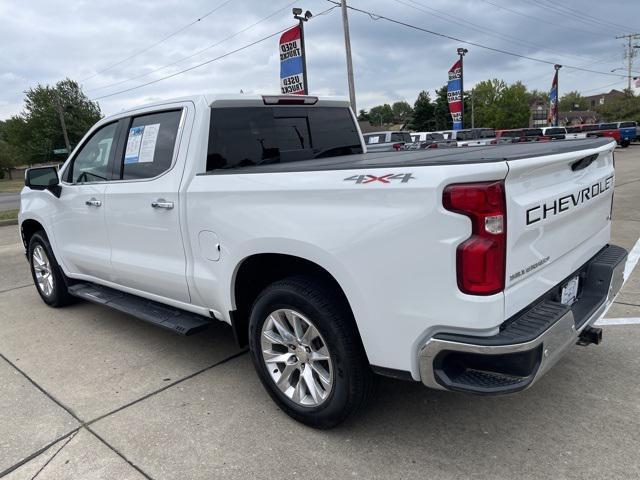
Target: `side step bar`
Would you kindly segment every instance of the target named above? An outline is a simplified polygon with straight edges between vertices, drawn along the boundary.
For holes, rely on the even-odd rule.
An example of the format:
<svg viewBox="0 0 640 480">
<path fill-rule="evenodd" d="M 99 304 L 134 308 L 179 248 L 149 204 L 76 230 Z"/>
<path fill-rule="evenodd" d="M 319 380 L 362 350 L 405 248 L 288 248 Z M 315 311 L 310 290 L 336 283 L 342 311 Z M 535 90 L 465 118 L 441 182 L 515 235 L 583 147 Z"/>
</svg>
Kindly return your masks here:
<svg viewBox="0 0 640 480">
<path fill-rule="evenodd" d="M 211 322 L 208 318 L 189 312 L 103 286 L 89 283 L 78 283 L 68 287 L 70 295 L 95 303 L 109 307 L 155 325 L 175 332 L 182 335 L 191 335 L 207 328 Z"/>
</svg>

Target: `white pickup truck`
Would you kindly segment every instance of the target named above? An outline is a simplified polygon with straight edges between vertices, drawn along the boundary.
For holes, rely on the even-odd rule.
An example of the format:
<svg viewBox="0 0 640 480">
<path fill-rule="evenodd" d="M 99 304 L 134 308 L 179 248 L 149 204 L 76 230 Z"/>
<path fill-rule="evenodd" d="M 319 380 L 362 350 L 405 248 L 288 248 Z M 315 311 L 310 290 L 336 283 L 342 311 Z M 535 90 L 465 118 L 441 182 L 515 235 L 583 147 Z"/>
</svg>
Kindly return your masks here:
<svg viewBox="0 0 640 480">
<path fill-rule="evenodd" d="M 21 196 L 20 229 L 37 290 L 45 303 L 57 308 L 77 297 L 102 304 L 182 334 L 191 334 L 218 320 L 230 323 L 240 345 L 247 345 L 259 378 L 276 403 L 293 418 L 316 427 L 332 427 L 359 409 L 371 395 L 377 374 L 418 381 L 431 388 L 494 395 L 529 388 L 573 344 L 599 343 L 602 332 L 592 326 L 621 287 L 626 250 L 609 244 L 614 180 L 613 143 L 609 139 L 367 154 L 355 118 L 346 101 L 305 96 L 240 96 L 197 96 L 136 108 L 101 120 L 85 136 L 59 171 L 50 167 L 29 169 Z"/>
</svg>

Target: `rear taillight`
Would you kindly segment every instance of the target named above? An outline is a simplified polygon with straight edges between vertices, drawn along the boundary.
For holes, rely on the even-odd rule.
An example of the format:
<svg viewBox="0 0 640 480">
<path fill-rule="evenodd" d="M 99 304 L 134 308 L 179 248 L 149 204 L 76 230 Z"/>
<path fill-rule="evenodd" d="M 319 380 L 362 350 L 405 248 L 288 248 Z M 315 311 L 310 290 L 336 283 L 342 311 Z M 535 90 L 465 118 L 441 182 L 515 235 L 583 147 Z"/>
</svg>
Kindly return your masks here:
<svg viewBox="0 0 640 480">
<path fill-rule="evenodd" d="M 503 181 L 488 182 L 453 184 L 446 187 L 443 193 L 443 205 L 448 210 L 465 215 L 470 218 L 472 226 L 472 235 L 457 248 L 457 281 L 459 289 L 464 293 L 475 295 L 490 295 L 504 291 L 506 254 L 506 208 Z"/>
<path fill-rule="evenodd" d="M 396 143 L 392 145 L 392 148 L 397 151 L 401 150 L 403 148 L 403 144 L 401 143 Z"/>
</svg>

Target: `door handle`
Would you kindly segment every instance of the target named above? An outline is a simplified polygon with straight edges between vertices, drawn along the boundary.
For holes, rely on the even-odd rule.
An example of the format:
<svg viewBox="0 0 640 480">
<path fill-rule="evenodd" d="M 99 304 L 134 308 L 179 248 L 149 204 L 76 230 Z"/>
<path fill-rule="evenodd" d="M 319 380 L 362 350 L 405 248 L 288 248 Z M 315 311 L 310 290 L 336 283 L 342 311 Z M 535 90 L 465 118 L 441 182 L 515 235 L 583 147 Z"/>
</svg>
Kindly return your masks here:
<svg viewBox="0 0 640 480">
<path fill-rule="evenodd" d="M 86 201 L 85 204 L 88 206 L 93 206 L 97 207 L 101 206 L 102 202 L 101 201 L 94 198 L 90 198 L 92 199 Z"/>
<path fill-rule="evenodd" d="M 163 199 L 159 199 L 151 203 L 152 208 L 160 208 L 169 210 L 174 208 L 174 203 Z"/>
</svg>

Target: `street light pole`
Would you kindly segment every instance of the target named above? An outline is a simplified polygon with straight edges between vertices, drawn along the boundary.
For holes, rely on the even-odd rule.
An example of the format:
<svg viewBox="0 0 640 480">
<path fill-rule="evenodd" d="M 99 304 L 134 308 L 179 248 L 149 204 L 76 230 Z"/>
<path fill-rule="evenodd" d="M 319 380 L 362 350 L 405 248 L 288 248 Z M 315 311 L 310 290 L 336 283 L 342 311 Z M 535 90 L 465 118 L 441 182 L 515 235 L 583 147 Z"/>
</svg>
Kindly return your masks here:
<svg viewBox="0 0 640 480">
<path fill-rule="evenodd" d="M 301 48 L 304 85 L 303 91 L 304 95 L 308 95 L 309 93 L 307 73 L 306 57 L 306 53 L 304 31 L 304 23 L 309 20 L 312 16 L 311 12 L 307 10 L 304 14 L 304 17 L 302 14 L 302 9 L 298 8 L 292 8 L 293 17 L 299 21 L 300 37 Z"/>
<path fill-rule="evenodd" d="M 352 109 L 357 115 L 357 113 L 355 90 L 353 70 L 351 47 L 347 8 L 347 0 L 341 0 L 341 6 L 345 46 L 346 56 L 349 96 Z"/>
</svg>

